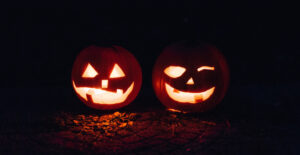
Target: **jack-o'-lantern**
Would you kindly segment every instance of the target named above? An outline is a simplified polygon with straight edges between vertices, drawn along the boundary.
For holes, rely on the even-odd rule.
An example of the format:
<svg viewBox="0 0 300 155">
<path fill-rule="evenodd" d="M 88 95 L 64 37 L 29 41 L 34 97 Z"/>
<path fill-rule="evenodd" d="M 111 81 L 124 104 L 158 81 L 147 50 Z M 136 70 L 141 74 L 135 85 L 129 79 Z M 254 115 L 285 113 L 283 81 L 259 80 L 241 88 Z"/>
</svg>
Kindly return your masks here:
<svg viewBox="0 0 300 155">
<path fill-rule="evenodd" d="M 135 58 L 130 52 L 123 48 L 118 46 L 106 47 L 89 46 L 89 47 L 80 52 L 75 61 L 73 66 L 72 73 L 72 84 L 75 91 L 78 97 L 88 106 L 97 109 L 106 110 L 115 109 L 123 107 L 127 105 L 134 100 L 138 93 L 141 87 L 142 78 L 142 74 L 141 69 L 139 64 Z"/>
<path fill-rule="evenodd" d="M 229 73 L 227 64 L 222 54 L 214 46 L 198 41 L 183 41 L 166 47 L 162 53 L 158 58 L 153 69 L 152 80 L 153 87 L 158 98 L 169 110 L 187 112 L 203 112 L 214 108 L 223 98 L 227 89 L 229 81 Z"/>
</svg>

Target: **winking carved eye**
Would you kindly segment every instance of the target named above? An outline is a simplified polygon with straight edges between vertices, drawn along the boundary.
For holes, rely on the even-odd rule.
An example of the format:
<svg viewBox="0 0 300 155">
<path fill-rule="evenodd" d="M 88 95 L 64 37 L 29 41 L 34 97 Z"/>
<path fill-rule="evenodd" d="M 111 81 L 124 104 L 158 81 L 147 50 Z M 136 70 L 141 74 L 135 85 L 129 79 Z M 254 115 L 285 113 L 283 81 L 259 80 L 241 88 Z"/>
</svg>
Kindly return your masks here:
<svg viewBox="0 0 300 155">
<path fill-rule="evenodd" d="M 175 88 L 170 85 L 171 84 L 165 83 L 165 85 L 166 91 L 169 97 L 175 101 L 183 103 L 187 103 L 194 104 L 202 102 L 208 99 L 213 93 L 215 89 L 215 87 L 214 86 L 205 91 L 198 92 L 194 92 L 182 91 Z M 164 71 L 164 73 L 173 78 L 177 78 L 181 76 L 186 70 L 185 68 L 178 66 L 168 66 Z M 214 70 L 214 67 L 208 66 L 202 66 L 197 69 L 198 73 L 199 72 L 203 70 Z M 195 84 L 193 79 L 191 76 L 188 81 L 185 83 L 188 85 L 193 85 Z"/>
<path fill-rule="evenodd" d="M 156 95 L 163 105 L 164 104 L 168 109 L 173 109 L 186 112 L 203 112 L 214 108 L 223 98 L 227 89 L 229 81 L 229 73 L 227 64 L 225 59 L 217 48 L 209 44 L 195 40 L 189 40 L 185 41 L 181 41 L 166 47 L 157 59 L 153 68 L 152 77 L 152 84 Z"/>
</svg>

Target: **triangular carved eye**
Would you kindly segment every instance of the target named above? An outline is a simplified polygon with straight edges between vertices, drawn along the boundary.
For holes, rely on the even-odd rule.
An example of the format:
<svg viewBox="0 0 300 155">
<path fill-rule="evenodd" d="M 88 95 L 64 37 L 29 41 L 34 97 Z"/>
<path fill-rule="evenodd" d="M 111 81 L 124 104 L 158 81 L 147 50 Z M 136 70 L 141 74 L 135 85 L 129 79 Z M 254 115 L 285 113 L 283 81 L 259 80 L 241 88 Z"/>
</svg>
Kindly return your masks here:
<svg viewBox="0 0 300 155">
<path fill-rule="evenodd" d="M 178 66 L 171 66 L 167 67 L 164 71 L 164 73 L 172 78 L 177 78 L 181 76 L 186 70 L 184 67 Z"/>
<path fill-rule="evenodd" d="M 120 68 L 118 64 L 115 64 L 113 69 L 110 75 L 110 78 L 114 78 L 125 77 L 125 75 L 121 68 Z"/>
<path fill-rule="evenodd" d="M 88 63 L 88 65 L 85 70 L 83 74 L 82 75 L 83 78 L 94 78 L 97 74 L 98 76 L 98 72 L 94 69 L 90 63 Z"/>
</svg>

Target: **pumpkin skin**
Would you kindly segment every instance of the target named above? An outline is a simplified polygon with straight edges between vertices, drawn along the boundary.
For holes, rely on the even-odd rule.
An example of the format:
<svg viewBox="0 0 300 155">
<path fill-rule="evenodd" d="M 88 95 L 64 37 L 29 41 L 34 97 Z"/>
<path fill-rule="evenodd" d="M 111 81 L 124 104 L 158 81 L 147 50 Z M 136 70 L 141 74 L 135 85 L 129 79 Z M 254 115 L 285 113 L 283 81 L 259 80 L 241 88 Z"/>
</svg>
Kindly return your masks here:
<svg viewBox="0 0 300 155">
<path fill-rule="evenodd" d="M 155 93 L 158 98 L 169 110 L 185 112 L 205 112 L 215 107 L 223 98 L 227 89 L 229 81 L 229 70 L 225 59 L 218 49 L 211 45 L 197 41 L 181 41 L 165 48 L 161 54 L 157 59 L 152 72 L 152 82 Z"/>
<path fill-rule="evenodd" d="M 142 73 L 141 68 L 139 64 L 135 58 L 130 52 L 123 48 L 118 46 L 106 47 L 89 46 L 81 51 L 78 55 L 73 65 L 72 73 L 71 78 L 73 87 L 78 97 L 88 106 L 95 109 L 106 110 L 117 109 L 125 106 L 132 102 L 138 94 L 141 87 L 142 79 Z"/>
</svg>

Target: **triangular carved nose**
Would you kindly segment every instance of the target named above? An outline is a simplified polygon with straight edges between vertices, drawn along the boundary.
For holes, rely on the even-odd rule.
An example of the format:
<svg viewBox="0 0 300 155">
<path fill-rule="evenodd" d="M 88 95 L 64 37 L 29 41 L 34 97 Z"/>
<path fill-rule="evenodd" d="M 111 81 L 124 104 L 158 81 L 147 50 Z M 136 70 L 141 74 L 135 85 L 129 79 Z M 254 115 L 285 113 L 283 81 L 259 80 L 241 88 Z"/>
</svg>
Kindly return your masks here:
<svg viewBox="0 0 300 155">
<path fill-rule="evenodd" d="M 195 84 L 194 83 L 192 76 L 187 82 L 186 84 L 191 85 Z"/>
</svg>

